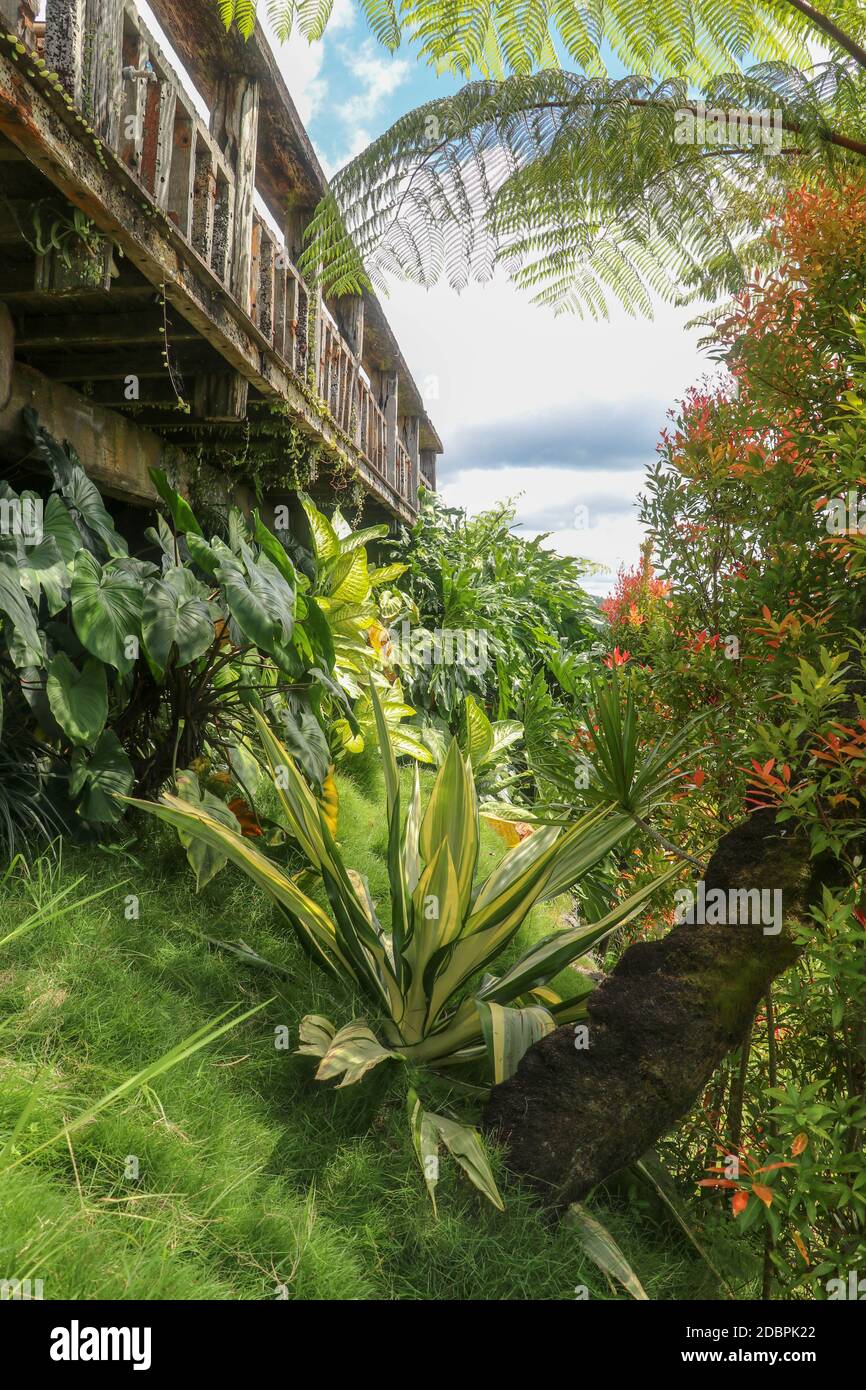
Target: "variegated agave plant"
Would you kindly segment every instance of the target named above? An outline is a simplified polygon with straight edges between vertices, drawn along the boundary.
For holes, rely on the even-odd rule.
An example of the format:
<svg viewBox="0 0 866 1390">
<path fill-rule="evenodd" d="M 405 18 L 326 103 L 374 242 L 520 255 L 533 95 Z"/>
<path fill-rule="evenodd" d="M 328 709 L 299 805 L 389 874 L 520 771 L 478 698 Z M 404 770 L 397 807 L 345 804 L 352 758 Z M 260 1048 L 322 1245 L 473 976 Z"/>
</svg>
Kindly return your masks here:
<svg viewBox="0 0 866 1390">
<path fill-rule="evenodd" d="M 487 1059 L 490 1080 L 497 1083 L 509 1076 L 530 1044 L 560 1024 L 581 1018 L 592 984 L 588 982 L 563 999 L 548 986 L 553 977 L 641 910 L 660 879 L 620 903 L 596 923 L 566 928 L 532 944 L 500 973 L 491 973 L 537 901 L 561 894 L 601 860 L 631 827 L 631 818 L 602 806 L 569 827 L 544 826 L 510 850 L 484 882 L 475 883 L 480 838 L 477 796 L 470 763 L 453 740 L 438 774 L 426 809 L 422 811 L 418 770 L 404 818 L 396 759 L 375 689 L 371 689 L 384 768 L 389 836 L 390 930 L 381 922 L 365 879 L 345 865 L 320 807 L 291 757 L 263 719 L 258 720 L 265 759 L 291 830 L 324 887 L 331 914 L 244 837 L 210 815 L 206 807 L 166 795 L 160 803 L 134 802 L 231 859 L 273 897 L 311 955 L 325 968 L 366 997 L 370 1014 L 338 1029 L 330 1020 L 310 1014 L 301 1022 L 299 1052 L 319 1058 L 316 1078 L 350 1086 L 386 1059 L 438 1068 Z M 423 1109 L 414 1092 L 410 1092 L 410 1120 L 415 1147 L 432 1197 L 437 1167 L 432 1161 L 442 1141 L 480 1189 L 499 1206 L 501 1201 L 476 1131 Z"/>
</svg>

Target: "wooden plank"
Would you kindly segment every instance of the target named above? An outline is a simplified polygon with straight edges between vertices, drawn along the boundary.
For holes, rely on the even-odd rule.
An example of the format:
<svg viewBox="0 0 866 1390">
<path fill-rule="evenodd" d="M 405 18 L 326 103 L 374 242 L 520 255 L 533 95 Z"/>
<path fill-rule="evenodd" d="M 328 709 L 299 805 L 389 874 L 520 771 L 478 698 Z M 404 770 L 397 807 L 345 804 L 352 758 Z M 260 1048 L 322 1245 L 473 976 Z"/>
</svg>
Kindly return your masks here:
<svg viewBox="0 0 866 1390">
<path fill-rule="evenodd" d="M 359 362 L 363 359 L 364 328 L 364 300 L 362 296 L 346 296 L 338 299 L 335 304 L 335 314 L 348 347 Z"/>
<path fill-rule="evenodd" d="M 420 460 L 419 450 L 420 436 L 420 417 L 416 415 L 411 415 L 404 418 L 403 427 L 403 439 L 409 462 L 409 496 L 414 505 L 417 498 L 418 491 Z"/>
<path fill-rule="evenodd" d="M 259 251 L 256 299 L 257 321 L 259 329 L 270 342 L 274 342 L 274 332 L 275 316 L 274 309 L 275 287 L 275 267 L 277 256 L 277 248 L 267 229 L 263 227 Z"/>
<path fill-rule="evenodd" d="M 399 384 L 397 372 L 389 371 L 382 374 L 382 379 L 384 406 L 383 412 L 386 426 L 385 455 L 385 477 L 393 487 L 397 487 L 398 390 Z"/>
<path fill-rule="evenodd" d="M 243 421 L 247 413 L 249 384 L 236 372 L 211 372 L 202 374 L 195 379 L 193 397 L 193 415 L 197 421 Z"/>
<path fill-rule="evenodd" d="M 77 105 L 81 105 L 83 78 L 85 0 L 47 0 L 45 38 L 45 60 L 48 68 L 57 74 L 63 87 Z"/>
<path fill-rule="evenodd" d="M 199 140 L 195 157 L 195 170 L 193 183 L 191 243 L 206 264 L 211 265 L 217 190 L 217 177 L 211 147 L 206 143 Z"/>
<path fill-rule="evenodd" d="M 233 185 L 218 175 L 215 195 L 211 268 L 223 284 L 230 284 L 234 238 L 234 203 L 235 191 Z M 247 312 L 247 306 L 243 305 L 244 312 Z"/>
<path fill-rule="evenodd" d="M 140 168 L 141 181 L 160 206 L 165 206 L 160 197 L 159 177 L 163 177 L 163 189 L 167 197 L 165 156 L 161 157 L 167 138 L 166 126 L 173 129 L 176 100 L 176 90 L 159 80 L 147 85 L 144 107 L 142 144 Z"/>
<path fill-rule="evenodd" d="M 161 339 L 164 324 L 162 310 L 152 310 L 133 314 L 58 315 L 20 318 L 18 325 L 18 351 L 58 349 L 66 347 L 155 343 Z M 192 326 L 182 320 L 170 328 L 170 342 L 197 340 L 199 335 Z"/>
<path fill-rule="evenodd" d="M 259 84 L 247 76 L 232 74 L 222 77 L 211 117 L 211 131 L 225 154 L 234 172 L 234 201 L 232 233 L 232 245 L 229 256 L 229 285 L 237 301 L 243 309 L 249 310 L 251 300 L 252 244 L 259 109 Z"/>
<path fill-rule="evenodd" d="M 0 450 L 7 458 L 21 458 L 29 447 L 21 419 L 23 407 L 28 406 L 36 410 L 40 421 L 55 437 L 69 440 L 84 463 L 87 473 L 101 489 L 132 502 L 154 502 L 155 493 L 149 474 L 150 467 L 168 467 L 176 473 L 178 461 L 177 450 L 130 421 L 91 402 L 65 385 L 49 380 L 36 371 L 19 363 L 13 367 L 11 395 L 6 407 L 0 411 Z"/>
<path fill-rule="evenodd" d="M 171 167 L 174 150 L 174 137 L 177 102 L 177 90 L 173 85 L 163 81 L 160 85 L 160 100 L 153 191 L 158 206 L 164 210 L 168 207 Z"/>
<path fill-rule="evenodd" d="M 96 133 L 102 136 L 113 149 L 118 147 L 123 99 L 123 24 L 124 0 L 86 0 L 83 65 L 84 76 L 82 96 L 85 114 Z"/>
<path fill-rule="evenodd" d="M 191 114 L 178 107 L 175 118 L 173 134 L 173 149 L 170 167 L 166 205 L 167 214 L 183 234 L 191 237 L 193 221 L 194 188 L 196 173 L 195 144 L 195 123 Z"/>
</svg>

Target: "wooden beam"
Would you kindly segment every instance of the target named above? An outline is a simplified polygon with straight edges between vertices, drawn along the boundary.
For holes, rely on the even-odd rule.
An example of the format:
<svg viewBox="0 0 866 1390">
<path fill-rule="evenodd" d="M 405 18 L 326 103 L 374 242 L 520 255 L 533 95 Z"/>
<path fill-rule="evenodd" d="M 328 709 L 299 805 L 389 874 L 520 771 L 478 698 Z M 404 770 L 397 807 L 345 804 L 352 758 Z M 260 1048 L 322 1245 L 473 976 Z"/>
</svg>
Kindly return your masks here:
<svg viewBox="0 0 866 1390">
<path fill-rule="evenodd" d="M 86 0 L 85 16 L 83 66 L 84 73 L 82 94 L 85 113 L 93 128 L 113 148 L 117 148 L 123 97 L 123 26 L 124 0 Z"/>
<path fill-rule="evenodd" d="M 340 297 L 335 304 L 335 314 L 343 336 L 356 359 L 360 362 L 363 356 L 364 336 L 364 300 L 362 295 Z"/>
<path fill-rule="evenodd" d="M 163 314 L 160 309 L 132 314 L 59 315 L 21 318 L 18 324 L 17 344 L 19 352 L 69 348 L 102 346 L 117 348 L 125 345 L 148 344 L 152 345 L 163 337 Z M 169 343 L 183 341 L 198 341 L 199 335 L 186 321 L 182 320 L 169 328 Z"/>
<path fill-rule="evenodd" d="M 68 439 L 78 454 L 88 474 L 99 487 L 114 496 L 138 503 L 154 501 L 155 492 L 148 473 L 149 467 L 177 467 L 177 450 L 130 421 L 91 402 L 66 386 L 50 381 L 29 367 L 17 364 L 13 367 L 10 399 L 0 413 L 0 452 L 9 459 L 20 460 L 30 449 L 20 415 L 25 406 L 33 408 L 44 426 L 59 439 Z"/>
<path fill-rule="evenodd" d="M 432 491 L 436 491 L 436 452 L 432 449 L 421 449 L 419 458 L 421 481 Z"/>
</svg>

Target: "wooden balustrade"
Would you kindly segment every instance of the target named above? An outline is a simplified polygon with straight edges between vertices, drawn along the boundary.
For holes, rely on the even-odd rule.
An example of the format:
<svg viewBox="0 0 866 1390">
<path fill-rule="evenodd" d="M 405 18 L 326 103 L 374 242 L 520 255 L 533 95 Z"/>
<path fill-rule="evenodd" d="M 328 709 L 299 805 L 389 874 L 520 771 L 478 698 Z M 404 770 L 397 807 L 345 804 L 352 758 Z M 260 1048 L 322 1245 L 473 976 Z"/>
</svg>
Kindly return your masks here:
<svg viewBox="0 0 866 1390">
<path fill-rule="evenodd" d="M 384 414 L 380 409 L 370 388 L 362 378 L 358 380 L 358 389 L 359 447 L 376 471 L 383 479 L 387 479 L 387 422 Z"/>
<path fill-rule="evenodd" d="M 413 382 L 409 398 L 417 412 L 404 418 L 400 439 L 397 412 L 398 371 L 370 368 L 376 387 L 369 386 L 362 365 L 364 349 L 364 300 L 339 300 L 334 309 L 344 330 L 320 302 L 310 314 L 310 293 L 283 240 L 254 204 L 258 172 L 271 192 L 266 169 L 256 171 L 261 94 L 254 67 L 243 74 L 219 73 L 208 96 L 212 112 L 207 125 L 185 80 L 172 66 L 132 0 L 48 0 L 44 23 L 18 23 L 26 42 L 36 48 L 72 100 L 140 186 L 249 320 L 283 366 L 304 382 L 314 382 L 333 419 L 386 486 L 414 507 L 419 476 L 434 486 L 435 468 L 419 460 L 419 407 Z M 309 208 L 293 215 L 289 201 L 284 226 L 292 245 L 292 216 L 309 219 Z M 380 317 L 372 350 L 379 352 L 383 329 Z M 245 410 L 246 388 L 238 396 Z M 0 0 L 6 9 L 16 0 Z"/>
</svg>

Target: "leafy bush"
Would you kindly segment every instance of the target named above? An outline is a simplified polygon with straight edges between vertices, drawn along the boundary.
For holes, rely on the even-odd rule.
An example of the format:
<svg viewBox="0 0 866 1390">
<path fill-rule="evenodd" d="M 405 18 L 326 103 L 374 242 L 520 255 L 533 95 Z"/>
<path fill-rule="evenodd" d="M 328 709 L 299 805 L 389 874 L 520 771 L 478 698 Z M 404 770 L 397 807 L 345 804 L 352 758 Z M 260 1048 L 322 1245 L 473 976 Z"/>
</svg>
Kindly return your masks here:
<svg viewBox="0 0 866 1390">
<path fill-rule="evenodd" d="M 323 788 L 332 759 L 328 730 L 338 715 L 348 744 L 361 733 L 351 706 L 382 659 L 362 637 L 377 619 L 364 542 L 381 534 L 381 527 L 352 537 L 338 516 L 333 526 L 303 498 L 318 545 L 315 583 L 296 569 L 285 547 L 255 511 L 249 522 L 235 509 L 227 517 L 226 536 L 206 538 L 189 504 L 157 470 L 152 477 L 170 517 L 146 532 L 159 561 L 134 557 L 71 447 L 56 443 L 30 413 L 27 418 L 34 455 L 50 471 L 53 487 L 45 499 L 0 485 L 5 523 L 0 540 L 0 663 L 3 760 L 16 769 L 17 793 L 3 795 L 0 824 L 8 848 L 28 830 L 49 835 L 59 825 L 104 826 L 118 817 L 117 793 L 153 793 L 181 768 L 219 761 L 244 790 L 257 768 L 251 756 L 254 711 L 276 724 L 312 785 Z M 21 519 L 35 519 L 38 528 L 29 534 Z"/>
<path fill-rule="evenodd" d="M 317 1078 L 352 1085 L 385 1060 L 396 1060 L 412 1068 L 486 1062 L 490 1080 L 499 1081 L 510 1075 L 528 1046 L 559 1023 L 581 1017 L 592 980 L 564 1000 L 549 987 L 555 976 L 642 908 L 656 885 L 648 885 L 594 922 L 566 928 L 531 946 L 510 965 L 501 960 L 535 902 L 561 894 L 602 860 L 630 827 L 628 818 L 601 808 L 566 829 L 544 827 L 510 850 L 485 882 L 475 885 L 479 840 L 477 797 L 470 763 L 452 740 L 423 815 L 418 776 L 404 822 L 395 754 L 374 688 L 371 692 L 385 774 L 389 845 L 390 929 L 381 921 L 365 881 L 345 865 L 322 810 L 289 753 L 262 719 L 257 720 L 265 758 L 288 824 L 325 893 L 330 913 L 254 846 L 206 809 L 167 795 L 158 803 L 134 802 L 234 862 L 269 893 L 317 963 L 362 993 L 373 1011 L 372 1024 L 358 1018 L 340 1029 L 317 1015 L 301 1022 L 301 1051 L 319 1058 Z M 410 1095 L 410 1117 L 421 1167 L 441 1139 L 487 1195 L 497 1200 L 483 1153 L 473 1132 L 423 1109 L 413 1090 Z M 481 973 L 498 964 L 501 974 Z"/>
</svg>

